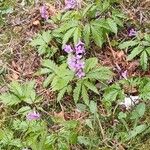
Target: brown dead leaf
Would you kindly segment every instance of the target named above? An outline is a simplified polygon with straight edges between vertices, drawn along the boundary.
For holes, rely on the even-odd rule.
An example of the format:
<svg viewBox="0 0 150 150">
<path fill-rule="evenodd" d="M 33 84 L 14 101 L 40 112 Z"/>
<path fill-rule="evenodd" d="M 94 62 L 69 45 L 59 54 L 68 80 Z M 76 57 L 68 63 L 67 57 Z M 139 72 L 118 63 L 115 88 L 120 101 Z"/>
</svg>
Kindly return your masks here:
<svg viewBox="0 0 150 150">
<path fill-rule="evenodd" d="M 12 75 L 12 79 L 17 80 L 18 80 L 19 76 L 16 72 L 13 72 Z"/>
<path fill-rule="evenodd" d="M 65 121 L 64 112 L 65 111 L 62 111 L 58 113 L 54 112 L 54 117 L 58 120 Z"/>
<path fill-rule="evenodd" d="M 39 26 L 40 25 L 40 21 L 39 20 L 35 20 L 34 22 L 33 20 L 33 25 L 35 26 Z"/>
</svg>

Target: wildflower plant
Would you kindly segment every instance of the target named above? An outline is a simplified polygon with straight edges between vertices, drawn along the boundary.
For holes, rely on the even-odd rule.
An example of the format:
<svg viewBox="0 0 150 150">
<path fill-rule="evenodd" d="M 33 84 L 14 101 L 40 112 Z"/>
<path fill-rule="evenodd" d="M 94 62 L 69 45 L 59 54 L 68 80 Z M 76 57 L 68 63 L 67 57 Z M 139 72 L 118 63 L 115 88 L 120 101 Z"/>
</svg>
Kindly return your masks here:
<svg viewBox="0 0 150 150">
<path fill-rule="evenodd" d="M 98 62 L 97 58 L 93 58 L 85 59 L 84 57 L 85 53 L 85 49 L 84 44 L 80 40 L 74 48 L 69 45 L 64 46 L 64 50 L 68 55 L 67 63 L 64 63 L 59 66 L 54 63 L 53 61 L 49 60 L 44 60 L 42 64 L 43 68 L 40 69 L 37 74 L 49 74 L 45 81 L 44 82 L 44 86 L 46 87 L 50 84 L 51 87 L 53 91 L 58 91 L 58 93 L 57 100 L 60 101 L 63 97 L 66 92 L 69 94 L 73 91 L 73 97 L 76 104 L 82 97 L 82 99 L 88 106 L 89 102 L 88 90 L 90 90 L 97 94 L 99 94 L 98 90 L 95 85 L 94 86 L 95 81 L 106 81 L 112 78 L 112 73 L 109 68 L 99 65 Z M 74 87 L 73 82 L 76 86 Z"/>
<path fill-rule="evenodd" d="M 119 48 L 122 49 L 127 49 L 125 50 L 130 51 L 130 54 L 128 56 L 128 61 L 130 61 L 134 59 L 134 58 L 138 58 L 139 56 L 140 60 L 140 63 L 143 70 L 146 71 L 148 68 L 149 64 L 148 61 L 149 63 L 150 49 L 150 35 L 145 33 L 146 34 L 139 33 L 141 32 L 137 32 L 134 30 L 132 28 L 129 34 L 129 36 L 134 37 L 133 39 L 123 42 L 120 45 L 119 43 Z"/>
</svg>

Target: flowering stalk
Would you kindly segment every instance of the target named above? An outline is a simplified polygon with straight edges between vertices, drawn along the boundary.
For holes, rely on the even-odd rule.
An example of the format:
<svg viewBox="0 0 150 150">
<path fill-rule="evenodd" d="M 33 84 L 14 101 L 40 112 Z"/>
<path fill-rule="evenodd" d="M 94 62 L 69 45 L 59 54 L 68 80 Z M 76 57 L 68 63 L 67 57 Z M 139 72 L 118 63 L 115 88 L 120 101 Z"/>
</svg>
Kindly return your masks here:
<svg viewBox="0 0 150 150">
<path fill-rule="evenodd" d="M 85 63 L 83 59 L 84 53 L 85 55 L 85 51 L 84 42 L 83 44 L 80 40 L 77 45 L 72 49 L 73 48 L 69 45 L 66 45 L 64 49 L 64 51 L 68 53 L 69 55 L 70 53 L 70 57 L 68 59 L 68 65 L 70 69 L 74 72 L 75 72 L 75 75 L 79 78 L 81 78 L 85 76 L 84 69 L 83 71 L 85 64 Z"/>
</svg>

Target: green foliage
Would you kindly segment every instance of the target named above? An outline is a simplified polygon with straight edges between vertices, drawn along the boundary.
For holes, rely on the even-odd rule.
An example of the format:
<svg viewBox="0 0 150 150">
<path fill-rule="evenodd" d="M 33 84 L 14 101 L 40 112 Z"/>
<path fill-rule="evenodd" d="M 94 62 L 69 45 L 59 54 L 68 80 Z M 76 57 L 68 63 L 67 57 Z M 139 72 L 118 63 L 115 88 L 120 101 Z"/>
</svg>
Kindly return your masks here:
<svg viewBox="0 0 150 150">
<path fill-rule="evenodd" d="M 89 90 L 94 93 L 99 95 L 99 92 L 96 86 L 95 87 L 95 82 L 98 81 L 106 81 L 110 79 L 111 79 L 112 75 L 112 72 L 108 69 L 110 68 L 103 67 L 98 65 L 98 61 L 97 58 L 90 58 L 86 60 L 85 65 L 85 72 L 86 76 L 81 79 L 77 82 L 76 81 L 76 86 L 74 90 L 73 91 L 73 96 L 75 103 L 77 103 L 80 97 L 80 95 L 83 99 L 84 103 L 88 105 L 89 103 L 89 99 L 88 92 Z"/>
<path fill-rule="evenodd" d="M 44 31 L 40 34 L 39 34 L 32 40 L 31 45 L 38 48 L 38 53 L 41 55 L 45 54 L 49 57 L 55 56 L 54 55 L 57 51 L 58 48 L 53 45 L 55 44 L 52 44 L 53 36 L 52 36 L 50 31 Z"/>
<path fill-rule="evenodd" d="M 99 94 L 99 92 L 95 85 L 94 86 L 95 81 L 105 81 L 112 78 L 112 73 L 108 68 L 100 66 L 98 66 L 98 62 L 97 58 L 90 58 L 86 60 L 85 67 L 85 72 L 86 76 L 76 82 L 76 86 L 73 91 L 73 97 L 76 104 L 80 98 L 81 97 L 82 97 L 84 102 L 88 105 L 89 101 L 88 90 L 90 90 L 95 93 L 98 94 Z M 60 101 L 63 97 L 65 93 L 69 90 L 72 85 L 71 83 L 76 80 L 76 77 L 75 77 L 73 72 L 67 68 L 67 64 L 62 64 L 59 66 L 56 65 L 53 61 L 49 60 L 44 60 L 42 63 L 43 68 L 42 68 L 36 73 L 39 74 L 48 74 L 48 76 L 45 80 L 43 84 L 46 87 L 50 85 L 53 91 L 57 91 L 58 93 L 58 95 L 57 100 Z"/>
<path fill-rule="evenodd" d="M 57 100 L 60 101 L 63 97 L 66 92 L 69 87 L 70 89 L 69 84 L 73 79 L 74 75 L 74 73 L 67 68 L 67 64 L 65 64 L 65 63 L 59 66 L 56 65 L 53 61 L 49 60 L 44 60 L 42 63 L 43 68 L 40 70 L 39 70 L 38 74 L 45 74 L 49 73 L 48 77 L 46 79 L 43 84 L 45 88 L 46 87 L 50 85 L 48 84 L 50 84 L 53 91 L 57 91 L 59 92 L 58 95 Z"/>
<path fill-rule="evenodd" d="M 9 91 L 5 93 L 2 93 L 0 96 L 0 101 L 5 104 L 8 105 L 13 106 L 11 105 L 16 105 L 22 102 L 25 102 L 29 104 L 35 103 L 40 101 L 40 98 L 36 97 L 36 93 L 34 89 L 35 82 L 33 81 L 27 82 L 23 84 L 19 84 L 17 81 L 13 81 L 8 87 L 9 87 Z"/>
<path fill-rule="evenodd" d="M 112 103 L 119 100 L 120 101 L 122 101 L 125 97 L 124 90 L 121 88 L 119 84 L 114 84 L 108 87 L 104 90 L 103 101 L 103 102 L 106 107 L 106 108 L 110 109 L 112 105 Z"/>
<path fill-rule="evenodd" d="M 13 3 L 11 1 L 7 0 L 0 0 L 0 27 L 4 25 L 5 23 L 5 18 L 7 14 L 11 14 L 13 11 Z"/>
<path fill-rule="evenodd" d="M 120 44 L 119 47 L 121 49 L 127 49 L 131 50 L 131 52 L 128 56 L 128 60 L 130 61 L 136 57 L 140 57 L 140 63 L 142 67 L 143 70 L 146 71 L 148 69 L 150 52 L 150 38 L 149 40 L 150 35 L 146 34 L 144 36 L 140 35 L 137 35 L 136 39 L 128 41 L 126 41 Z"/>
<path fill-rule="evenodd" d="M 62 47 L 71 40 L 73 40 L 73 41 L 76 45 L 80 38 L 82 40 L 86 43 L 87 48 L 89 46 L 91 42 L 89 41 L 93 41 L 96 45 L 101 47 L 106 40 L 106 34 L 113 33 L 117 34 L 118 30 L 118 26 L 119 27 L 123 26 L 122 22 L 125 18 L 125 16 L 117 10 L 113 10 L 112 5 L 113 2 L 107 1 L 90 4 L 80 10 L 68 11 L 65 13 L 59 13 L 52 17 L 50 21 L 56 28 L 51 31 L 45 31 L 41 34 L 40 34 L 32 41 L 32 45 L 38 47 L 38 50 L 39 54 L 43 54 L 47 53 L 49 56 L 53 56 L 56 51 L 57 51 L 56 47 L 52 48 L 54 47 L 49 46 L 52 40 L 56 44 L 52 46 L 55 46 L 60 44 L 58 43 L 62 43 Z"/>
</svg>

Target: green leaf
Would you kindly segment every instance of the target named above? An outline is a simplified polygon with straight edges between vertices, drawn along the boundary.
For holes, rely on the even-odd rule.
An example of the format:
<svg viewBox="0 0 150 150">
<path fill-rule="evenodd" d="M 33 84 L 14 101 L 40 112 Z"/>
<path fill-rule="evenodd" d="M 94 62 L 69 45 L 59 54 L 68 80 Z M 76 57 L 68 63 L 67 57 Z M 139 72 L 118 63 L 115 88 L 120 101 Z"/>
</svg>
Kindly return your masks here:
<svg viewBox="0 0 150 150">
<path fill-rule="evenodd" d="M 100 66 L 100 67 L 94 69 L 90 71 L 86 74 L 86 78 L 100 80 L 107 80 L 111 79 L 113 74 L 112 73 L 109 68 Z"/>
<path fill-rule="evenodd" d="M 95 86 L 90 82 L 86 80 L 85 79 L 84 84 L 85 86 L 92 91 L 99 95 L 99 93 L 96 87 L 97 86 Z"/>
<path fill-rule="evenodd" d="M 51 72 L 51 70 L 47 68 L 41 68 L 33 75 L 37 76 L 49 73 Z"/>
<path fill-rule="evenodd" d="M 94 114 L 97 112 L 97 106 L 96 102 L 92 101 L 90 101 L 89 108 L 90 108 L 90 112 Z"/>
<path fill-rule="evenodd" d="M 57 98 L 57 102 L 59 102 L 63 97 L 67 90 L 67 87 L 63 88 L 63 89 L 59 91 Z"/>
<path fill-rule="evenodd" d="M 97 27 L 95 26 L 91 26 L 91 30 L 93 39 L 96 45 L 100 47 L 102 47 L 102 45 L 104 41 L 103 37 L 101 36 L 99 30 L 95 28 Z"/>
<path fill-rule="evenodd" d="M 128 137 L 127 140 L 129 140 L 135 137 L 139 134 L 143 132 L 147 127 L 147 125 L 145 124 L 141 125 L 140 125 L 136 127 L 136 128 L 131 131 L 130 132 Z"/>
<path fill-rule="evenodd" d="M 77 84 L 75 85 L 77 85 L 74 90 L 73 92 L 73 96 L 75 103 L 77 103 L 79 99 L 81 91 L 81 84 L 82 86 L 81 82 L 77 82 Z"/>
<path fill-rule="evenodd" d="M 0 101 L 6 105 L 10 106 L 19 104 L 21 101 L 18 97 L 12 94 L 8 93 L 4 93 L 0 95 Z"/>
<path fill-rule="evenodd" d="M 44 80 L 43 85 L 45 87 L 47 87 L 51 82 L 53 78 L 54 74 L 51 74 Z"/>
<path fill-rule="evenodd" d="M 122 120 L 120 119 L 125 119 L 127 117 L 126 113 L 120 112 L 118 116 L 118 119 Z"/>
<path fill-rule="evenodd" d="M 58 67 L 53 61 L 46 59 L 47 60 L 43 60 L 42 65 L 42 66 L 50 69 L 51 71 L 52 72 L 56 72 L 54 71 L 58 69 Z"/>
<path fill-rule="evenodd" d="M 150 47 L 146 48 L 145 50 L 150 57 Z"/>
<path fill-rule="evenodd" d="M 125 49 L 126 48 L 135 46 L 139 44 L 136 40 L 132 41 L 127 41 L 120 44 L 119 47 L 121 49 Z"/>
<path fill-rule="evenodd" d="M 70 121 L 66 121 L 62 123 L 63 126 L 68 129 L 75 129 L 77 127 L 78 123 L 78 121 L 74 120 L 68 120 Z"/>
<path fill-rule="evenodd" d="M 91 58 L 90 58 L 86 60 L 85 65 L 85 72 L 87 73 L 88 72 L 95 67 L 96 67 L 96 66 L 98 63 L 98 59 L 95 57 Z"/>
<path fill-rule="evenodd" d="M 150 35 L 149 34 L 145 34 L 144 39 L 149 42 L 150 42 Z"/>
<path fill-rule="evenodd" d="M 31 108 L 28 106 L 24 106 L 20 108 L 17 112 L 17 113 L 22 114 L 26 114 L 31 111 Z"/>
<path fill-rule="evenodd" d="M 83 17 L 85 17 L 87 13 L 91 8 L 94 4 L 89 4 L 84 10 L 82 14 Z"/>
<path fill-rule="evenodd" d="M 94 129 L 92 123 L 93 122 L 89 119 L 86 119 L 85 121 L 86 125 L 92 129 L 93 130 Z"/>
<path fill-rule="evenodd" d="M 86 46 L 89 46 L 90 40 L 91 29 L 90 24 L 86 24 L 83 30 L 83 38 L 85 42 Z"/>
<path fill-rule="evenodd" d="M 109 8 L 110 4 L 110 2 L 106 0 L 104 0 L 103 5 L 102 3 L 103 11 L 103 12 Z"/>
<path fill-rule="evenodd" d="M 79 27 L 77 27 L 74 32 L 73 36 L 74 44 L 75 45 L 78 43 L 80 38 L 81 38 L 81 29 L 80 31 Z"/>
<path fill-rule="evenodd" d="M 140 117 L 144 116 L 144 114 L 146 110 L 146 108 L 145 103 L 142 103 L 138 105 L 137 104 L 136 111 L 138 113 L 139 117 Z"/>
<path fill-rule="evenodd" d="M 144 100 L 150 100 L 150 81 L 148 81 L 141 87 L 140 88 L 140 97 Z M 141 81 L 141 83 L 142 83 L 142 82 Z"/>
<path fill-rule="evenodd" d="M 89 97 L 87 91 L 87 90 L 83 84 L 82 87 L 82 96 L 83 100 L 86 105 L 89 105 Z"/>
<path fill-rule="evenodd" d="M 15 94 L 19 97 L 21 97 L 23 95 L 23 91 L 22 86 L 16 81 L 14 81 L 9 84 L 11 85 L 8 85 L 9 88 L 11 92 L 13 92 Z"/>
<path fill-rule="evenodd" d="M 115 33 L 116 35 L 118 30 L 117 25 L 113 19 L 108 18 L 107 21 L 108 25 L 109 24 L 111 31 Z"/>
<path fill-rule="evenodd" d="M 89 139 L 86 137 L 82 136 L 78 136 L 78 141 L 80 144 L 84 144 L 85 146 L 89 146 L 91 144 Z"/>
<path fill-rule="evenodd" d="M 50 31 L 45 31 L 42 33 L 42 37 L 44 41 L 45 41 L 48 45 L 50 41 L 52 37 L 51 38 L 51 34 Z"/>
<path fill-rule="evenodd" d="M 143 51 L 143 47 L 138 46 L 136 47 L 132 50 L 130 55 L 128 57 L 129 62 L 131 60 L 138 55 Z"/>
<path fill-rule="evenodd" d="M 140 58 L 140 62 L 143 70 L 146 71 L 148 66 L 148 57 L 146 51 L 143 51 Z"/>
<path fill-rule="evenodd" d="M 124 96 L 124 94 L 121 88 L 118 84 L 114 85 L 113 85 L 105 89 L 103 97 L 104 97 L 104 100 L 112 102 L 117 100 L 117 99 L 125 97 Z"/>
<path fill-rule="evenodd" d="M 68 30 L 65 34 L 63 38 L 62 46 L 63 45 L 62 47 L 66 46 L 65 45 L 71 37 L 76 29 L 77 28 L 72 28 Z"/>
<path fill-rule="evenodd" d="M 132 112 L 131 119 L 136 119 L 143 116 L 146 110 L 146 108 L 145 103 L 141 103 L 135 107 L 137 108 Z"/>
</svg>

